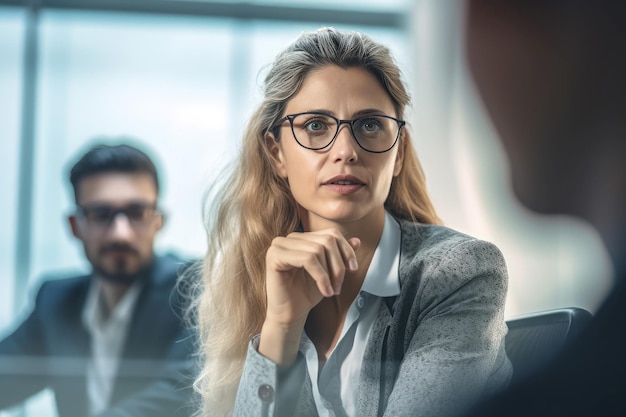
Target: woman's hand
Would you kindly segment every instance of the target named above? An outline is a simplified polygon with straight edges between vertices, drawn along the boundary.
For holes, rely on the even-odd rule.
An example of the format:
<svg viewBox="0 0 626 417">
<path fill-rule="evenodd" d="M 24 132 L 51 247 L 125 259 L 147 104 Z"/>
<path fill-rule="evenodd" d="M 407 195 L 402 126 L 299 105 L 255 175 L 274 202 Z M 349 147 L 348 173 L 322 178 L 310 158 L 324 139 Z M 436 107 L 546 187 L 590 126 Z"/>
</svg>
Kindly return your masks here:
<svg viewBox="0 0 626 417">
<path fill-rule="evenodd" d="M 316 232 L 292 233 L 285 237 L 276 237 L 266 254 L 266 276 L 267 310 L 265 322 L 262 329 L 259 352 L 279 364 L 288 365 L 295 359 L 301 334 L 309 311 L 325 297 L 330 297 L 339 294 L 347 271 L 356 271 L 358 267 L 355 250 L 361 244 L 358 238 L 345 239 L 337 229 L 329 229 Z"/>
</svg>

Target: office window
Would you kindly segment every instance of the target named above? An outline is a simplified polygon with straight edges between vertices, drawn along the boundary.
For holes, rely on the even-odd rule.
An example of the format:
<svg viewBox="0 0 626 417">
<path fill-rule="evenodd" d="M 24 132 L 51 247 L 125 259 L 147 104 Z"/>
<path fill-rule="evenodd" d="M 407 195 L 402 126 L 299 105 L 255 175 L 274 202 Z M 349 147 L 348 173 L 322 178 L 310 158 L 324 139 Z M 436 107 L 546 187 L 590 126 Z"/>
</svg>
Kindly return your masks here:
<svg viewBox="0 0 626 417">
<path fill-rule="evenodd" d="M 34 275 L 51 269 L 84 263 L 80 247 L 74 243 L 62 214 L 67 214 L 73 207 L 67 176 L 67 162 L 94 137 L 132 136 L 145 143 L 158 161 L 163 185 L 161 200 L 167 215 L 166 227 L 158 242 L 161 248 L 171 247 L 199 255 L 204 249 L 200 204 L 203 188 L 209 184 L 214 168 L 229 156 L 229 143 L 235 140 L 229 131 L 229 103 L 232 99 L 229 89 L 232 75 L 232 32 L 228 21 L 218 20 L 69 12 L 46 12 L 42 20 L 40 90 L 37 124 L 37 161 L 34 228 L 35 232 L 33 257 Z"/>
<path fill-rule="evenodd" d="M 18 187 L 20 118 L 22 73 L 22 63 L 24 28 L 24 11 L 19 8 L 0 7 L 0 73 L 0 191 L 2 195 L 0 206 L 0 255 L 0 284 L 3 288 L 0 292 L 0 335 L 4 334 L 4 329 L 11 321 L 13 314 L 15 299 L 14 295 L 15 251 L 17 213 Z"/>
</svg>

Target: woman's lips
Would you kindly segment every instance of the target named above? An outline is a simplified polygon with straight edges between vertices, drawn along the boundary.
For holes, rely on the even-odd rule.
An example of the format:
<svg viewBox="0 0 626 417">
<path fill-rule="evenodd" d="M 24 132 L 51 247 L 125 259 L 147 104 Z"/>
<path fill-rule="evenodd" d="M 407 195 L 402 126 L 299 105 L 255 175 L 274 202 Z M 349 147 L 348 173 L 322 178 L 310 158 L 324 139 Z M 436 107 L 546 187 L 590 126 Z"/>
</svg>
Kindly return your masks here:
<svg viewBox="0 0 626 417">
<path fill-rule="evenodd" d="M 335 177 L 331 179 L 323 184 L 324 187 L 333 191 L 340 194 L 345 195 L 351 194 L 356 192 L 363 188 L 366 185 L 356 177 L 346 176 L 342 176 L 338 177 Z"/>
</svg>

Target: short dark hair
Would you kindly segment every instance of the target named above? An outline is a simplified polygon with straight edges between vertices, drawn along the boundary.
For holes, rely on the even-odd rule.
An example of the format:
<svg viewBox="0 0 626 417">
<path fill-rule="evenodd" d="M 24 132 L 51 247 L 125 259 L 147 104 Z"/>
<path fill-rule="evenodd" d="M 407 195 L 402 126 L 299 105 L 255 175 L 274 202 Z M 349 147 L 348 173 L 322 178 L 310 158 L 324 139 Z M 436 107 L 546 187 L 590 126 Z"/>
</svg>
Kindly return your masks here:
<svg viewBox="0 0 626 417">
<path fill-rule="evenodd" d="M 113 145 L 99 144 L 91 147 L 72 167 L 70 171 L 70 179 L 74 192 L 75 200 L 78 201 L 78 186 L 81 181 L 86 178 L 97 174 L 118 172 L 125 173 L 145 173 L 150 175 L 153 179 L 158 195 L 159 187 L 159 182 L 156 168 L 150 157 L 145 153 L 135 147 L 125 144 Z"/>
</svg>

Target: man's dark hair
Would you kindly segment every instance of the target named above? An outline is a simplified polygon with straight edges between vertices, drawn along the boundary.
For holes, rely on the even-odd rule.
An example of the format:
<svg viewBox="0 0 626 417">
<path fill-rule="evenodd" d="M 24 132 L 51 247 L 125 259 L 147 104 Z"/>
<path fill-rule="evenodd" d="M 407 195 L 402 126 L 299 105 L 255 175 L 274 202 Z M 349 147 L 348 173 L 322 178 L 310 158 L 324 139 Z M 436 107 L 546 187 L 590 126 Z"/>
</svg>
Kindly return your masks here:
<svg viewBox="0 0 626 417">
<path fill-rule="evenodd" d="M 142 151 L 132 146 L 126 144 L 112 145 L 99 144 L 94 146 L 77 161 L 72 167 L 70 173 L 70 179 L 74 192 L 75 200 L 78 201 L 78 186 L 81 181 L 86 178 L 97 174 L 106 173 L 144 173 L 148 174 L 152 177 L 158 194 L 159 188 L 159 184 L 157 171 L 155 166 L 151 159 Z"/>
</svg>

